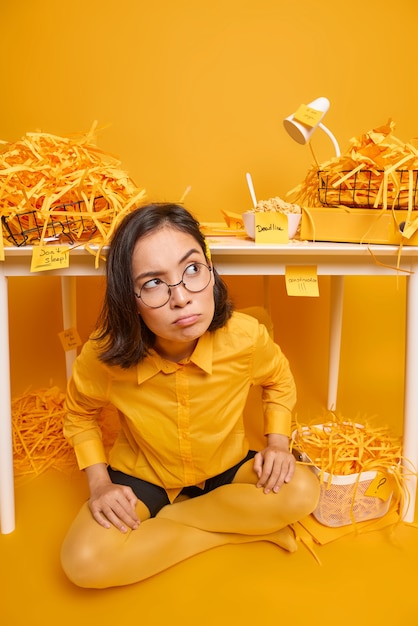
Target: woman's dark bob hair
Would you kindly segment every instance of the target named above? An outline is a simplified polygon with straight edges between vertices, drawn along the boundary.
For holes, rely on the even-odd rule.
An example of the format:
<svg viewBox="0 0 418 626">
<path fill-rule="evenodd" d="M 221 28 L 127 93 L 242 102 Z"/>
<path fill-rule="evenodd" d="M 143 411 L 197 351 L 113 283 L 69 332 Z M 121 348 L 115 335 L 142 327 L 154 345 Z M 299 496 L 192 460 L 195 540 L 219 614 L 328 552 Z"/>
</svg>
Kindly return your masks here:
<svg viewBox="0 0 418 626">
<path fill-rule="evenodd" d="M 132 258 L 136 242 L 143 237 L 165 226 L 170 226 L 191 235 L 200 246 L 208 262 L 205 239 L 200 230 L 198 221 L 181 205 L 170 203 L 152 203 L 139 208 L 126 215 L 116 229 L 109 248 L 106 264 L 106 290 L 102 309 L 97 322 L 95 337 L 99 343 L 99 357 L 104 363 L 129 368 L 144 359 L 155 343 L 155 336 L 144 323 L 138 314 L 132 270 Z M 213 331 L 224 326 L 232 314 L 232 304 L 229 300 L 226 285 L 213 267 L 215 312 L 208 330 Z"/>
</svg>

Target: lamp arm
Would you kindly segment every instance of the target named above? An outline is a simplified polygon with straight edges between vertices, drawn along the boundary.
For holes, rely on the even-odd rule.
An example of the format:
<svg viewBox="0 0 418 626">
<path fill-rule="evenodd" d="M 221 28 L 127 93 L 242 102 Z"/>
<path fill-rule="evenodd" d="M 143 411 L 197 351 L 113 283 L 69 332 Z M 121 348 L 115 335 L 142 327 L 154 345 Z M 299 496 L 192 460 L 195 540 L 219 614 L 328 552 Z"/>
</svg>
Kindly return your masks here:
<svg viewBox="0 0 418 626">
<path fill-rule="evenodd" d="M 329 129 L 324 125 L 320 122 L 319 124 L 318 122 L 318 127 L 322 129 L 328 136 L 332 142 L 336 153 L 336 155 L 338 158 L 341 154 L 340 148 L 338 143 L 335 137 Z"/>
</svg>

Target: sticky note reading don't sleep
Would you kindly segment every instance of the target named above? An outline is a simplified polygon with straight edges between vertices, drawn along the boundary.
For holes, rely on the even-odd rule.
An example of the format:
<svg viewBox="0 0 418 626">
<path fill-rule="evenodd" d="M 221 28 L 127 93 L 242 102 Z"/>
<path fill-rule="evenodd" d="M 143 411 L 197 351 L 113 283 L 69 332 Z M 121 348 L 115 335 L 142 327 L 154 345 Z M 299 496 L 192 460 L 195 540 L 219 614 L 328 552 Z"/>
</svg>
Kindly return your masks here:
<svg viewBox="0 0 418 626">
<path fill-rule="evenodd" d="M 286 266 L 285 275 L 286 289 L 289 296 L 319 297 L 319 291 L 317 271 L 316 266 Z"/>
<path fill-rule="evenodd" d="M 60 269 L 69 267 L 69 247 L 65 245 L 50 245 L 42 246 L 33 246 L 30 272 L 36 272 L 50 270 Z"/>
</svg>

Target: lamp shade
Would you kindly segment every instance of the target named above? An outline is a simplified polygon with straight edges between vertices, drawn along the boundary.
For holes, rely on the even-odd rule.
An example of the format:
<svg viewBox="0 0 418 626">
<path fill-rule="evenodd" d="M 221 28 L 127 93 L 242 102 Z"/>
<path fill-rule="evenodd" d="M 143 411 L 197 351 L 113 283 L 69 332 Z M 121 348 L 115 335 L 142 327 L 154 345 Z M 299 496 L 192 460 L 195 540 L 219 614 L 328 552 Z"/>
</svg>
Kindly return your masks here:
<svg viewBox="0 0 418 626">
<path fill-rule="evenodd" d="M 285 128 L 289 135 L 299 144 L 306 144 L 310 139 L 316 128 L 328 110 L 330 105 L 330 103 L 328 99 L 324 97 L 319 97 L 307 105 L 308 108 L 322 112 L 322 114 L 313 126 L 308 126 L 294 119 L 295 114 L 288 116 L 283 122 Z"/>
<path fill-rule="evenodd" d="M 324 97 L 319 97 L 303 108 L 303 113 L 302 118 L 312 117 L 312 120 L 306 119 L 306 124 L 294 117 L 298 117 L 297 112 L 292 114 L 283 120 L 284 127 L 293 140 L 303 145 L 309 142 L 314 132 L 319 128 L 326 133 L 332 142 L 337 156 L 340 156 L 340 149 L 335 137 L 328 128 L 321 123 L 321 121 L 329 109 L 330 103 L 328 99 Z M 316 113 L 310 116 L 309 113 Z"/>
</svg>

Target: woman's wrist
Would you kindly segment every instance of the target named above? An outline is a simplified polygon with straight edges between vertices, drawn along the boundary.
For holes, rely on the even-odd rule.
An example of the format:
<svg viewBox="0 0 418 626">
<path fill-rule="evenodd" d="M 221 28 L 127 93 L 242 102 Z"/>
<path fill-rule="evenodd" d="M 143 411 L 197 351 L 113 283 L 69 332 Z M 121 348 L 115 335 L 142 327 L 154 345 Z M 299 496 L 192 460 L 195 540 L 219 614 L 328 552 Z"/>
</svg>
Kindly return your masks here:
<svg viewBox="0 0 418 626">
<path fill-rule="evenodd" d="M 268 446 L 274 446 L 279 448 L 283 450 L 289 451 L 289 440 L 288 436 L 281 434 L 275 433 L 271 433 L 267 435 L 267 442 Z"/>
<path fill-rule="evenodd" d="M 94 490 L 98 485 L 111 482 L 107 469 L 106 463 L 98 463 L 85 468 L 85 471 L 89 485 L 90 491 Z"/>
</svg>

